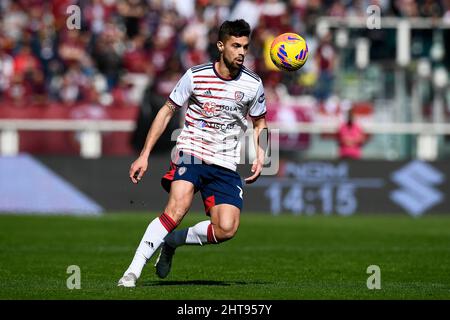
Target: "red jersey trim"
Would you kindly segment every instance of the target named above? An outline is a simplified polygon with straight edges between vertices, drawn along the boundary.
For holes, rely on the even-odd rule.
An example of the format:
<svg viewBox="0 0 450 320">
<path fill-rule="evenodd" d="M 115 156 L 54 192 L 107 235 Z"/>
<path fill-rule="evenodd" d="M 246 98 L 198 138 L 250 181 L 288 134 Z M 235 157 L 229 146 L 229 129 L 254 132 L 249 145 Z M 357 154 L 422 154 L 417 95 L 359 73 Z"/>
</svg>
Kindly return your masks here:
<svg viewBox="0 0 450 320">
<path fill-rule="evenodd" d="M 192 83 L 197 84 L 202 84 L 200 83 L 204 84 L 202 83 L 209 84 L 223 84 L 223 82 L 221 81 L 195 81 Z"/>
</svg>

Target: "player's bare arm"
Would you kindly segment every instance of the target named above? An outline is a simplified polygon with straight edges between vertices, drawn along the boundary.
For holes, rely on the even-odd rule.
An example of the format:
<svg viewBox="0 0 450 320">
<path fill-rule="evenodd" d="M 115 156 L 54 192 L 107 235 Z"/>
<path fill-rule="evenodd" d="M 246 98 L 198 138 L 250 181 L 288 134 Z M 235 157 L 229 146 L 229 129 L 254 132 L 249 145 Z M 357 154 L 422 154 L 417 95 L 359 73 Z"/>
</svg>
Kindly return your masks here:
<svg viewBox="0 0 450 320">
<path fill-rule="evenodd" d="M 256 154 L 256 157 L 252 165 L 251 172 L 254 174 L 251 176 L 246 178 L 245 181 L 248 185 L 256 181 L 260 175 L 263 167 L 265 154 L 268 143 L 268 129 L 266 121 L 264 117 L 257 119 L 253 120 L 253 136 Z"/>
<path fill-rule="evenodd" d="M 132 182 L 136 184 L 141 180 L 148 167 L 148 158 L 155 144 L 166 128 L 169 122 L 173 116 L 176 111 L 178 107 L 173 104 L 169 99 L 159 111 L 156 116 L 151 126 L 147 135 L 145 143 L 140 155 L 132 164 L 130 168 L 129 175 Z"/>
</svg>

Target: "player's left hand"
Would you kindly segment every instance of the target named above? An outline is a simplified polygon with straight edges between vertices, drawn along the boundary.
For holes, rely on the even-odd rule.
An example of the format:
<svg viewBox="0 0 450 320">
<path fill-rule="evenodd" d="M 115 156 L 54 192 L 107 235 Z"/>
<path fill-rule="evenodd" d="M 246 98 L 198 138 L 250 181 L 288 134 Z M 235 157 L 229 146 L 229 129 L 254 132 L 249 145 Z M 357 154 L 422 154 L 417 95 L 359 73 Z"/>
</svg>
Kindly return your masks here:
<svg viewBox="0 0 450 320">
<path fill-rule="evenodd" d="M 245 178 L 245 180 L 246 184 L 250 184 L 256 181 L 260 175 L 263 167 L 263 162 L 257 159 L 255 159 L 252 166 L 251 171 L 253 174 L 252 176 Z"/>
</svg>

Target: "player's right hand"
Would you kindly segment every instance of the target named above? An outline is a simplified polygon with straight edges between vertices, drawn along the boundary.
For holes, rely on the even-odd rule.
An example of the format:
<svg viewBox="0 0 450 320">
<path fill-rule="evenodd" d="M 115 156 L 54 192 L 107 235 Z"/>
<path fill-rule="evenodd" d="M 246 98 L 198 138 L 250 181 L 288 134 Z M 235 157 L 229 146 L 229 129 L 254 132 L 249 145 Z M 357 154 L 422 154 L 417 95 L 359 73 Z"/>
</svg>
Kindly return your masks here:
<svg viewBox="0 0 450 320">
<path fill-rule="evenodd" d="M 139 183 L 139 182 L 142 178 L 144 174 L 147 170 L 148 165 L 148 161 L 145 157 L 140 157 L 134 161 L 130 167 L 129 176 L 132 182 L 135 184 Z"/>
</svg>

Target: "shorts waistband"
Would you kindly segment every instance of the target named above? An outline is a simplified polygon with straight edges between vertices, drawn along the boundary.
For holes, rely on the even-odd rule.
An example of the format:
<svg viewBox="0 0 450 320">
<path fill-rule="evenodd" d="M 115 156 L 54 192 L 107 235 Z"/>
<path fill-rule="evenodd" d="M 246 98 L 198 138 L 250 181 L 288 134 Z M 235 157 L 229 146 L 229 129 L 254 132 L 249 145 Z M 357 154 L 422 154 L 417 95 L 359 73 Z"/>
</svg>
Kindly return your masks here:
<svg viewBox="0 0 450 320">
<path fill-rule="evenodd" d="M 178 153 L 179 157 L 179 161 L 181 160 L 182 162 L 183 157 L 189 157 L 197 159 L 195 161 L 190 163 L 202 164 L 214 167 L 220 169 L 228 171 L 233 173 L 237 173 L 235 171 L 230 169 L 213 163 L 209 163 L 200 158 L 185 151 L 180 150 Z"/>
</svg>

